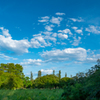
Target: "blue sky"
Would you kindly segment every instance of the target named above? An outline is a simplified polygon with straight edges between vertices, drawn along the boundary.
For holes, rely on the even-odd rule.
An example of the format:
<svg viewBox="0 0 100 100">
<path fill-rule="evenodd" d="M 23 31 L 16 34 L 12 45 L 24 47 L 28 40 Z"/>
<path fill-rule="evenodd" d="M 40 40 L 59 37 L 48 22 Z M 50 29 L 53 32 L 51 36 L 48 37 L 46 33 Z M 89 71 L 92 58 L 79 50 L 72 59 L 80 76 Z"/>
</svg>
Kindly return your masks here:
<svg viewBox="0 0 100 100">
<path fill-rule="evenodd" d="M 49 74 L 51 74 L 54 69 L 56 73 L 56 75 L 60 69 L 62 73 L 62 77 L 64 77 L 66 71 L 69 77 L 71 76 L 69 75 L 74 75 L 79 72 L 85 72 L 91 67 L 95 65 L 98 58 L 100 58 L 100 6 L 100 1 L 98 0 L 85 0 L 41 0 L 35 0 L 37 1 L 32 0 L 28 1 L 29 0 L 4 0 L 0 2 L 0 63 L 18 63 L 22 65 L 24 69 L 23 71 L 26 76 L 30 76 L 30 71 L 32 71 L 35 79 L 37 77 L 37 73 L 40 69 L 42 71 L 42 75 Z"/>
</svg>

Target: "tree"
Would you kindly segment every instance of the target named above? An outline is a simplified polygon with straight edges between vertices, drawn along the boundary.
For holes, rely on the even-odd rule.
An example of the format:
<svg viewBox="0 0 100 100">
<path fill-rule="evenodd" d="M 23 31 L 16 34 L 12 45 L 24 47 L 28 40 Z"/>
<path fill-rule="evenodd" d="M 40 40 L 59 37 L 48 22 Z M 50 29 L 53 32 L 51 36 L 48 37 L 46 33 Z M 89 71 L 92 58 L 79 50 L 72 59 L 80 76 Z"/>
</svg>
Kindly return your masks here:
<svg viewBox="0 0 100 100">
<path fill-rule="evenodd" d="M 41 71 L 38 71 L 38 77 L 41 77 Z"/>
<path fill-rule="evenodd" d="M 31 70 L 31 77 L 30 78 L 32 82 L 33 80 L 33 74 Z"/>
<path fill-rule="evenodd" d="M 59 74 L 58 75 L 60 81 L 61 78 L 61 70 L 59 70 Z"/>
<path fill-rule="evenodd" d="M 67 77 L 67 73 L 65 73 L 65 77 Z"/>
<path fill-rule="evenodd" d="M 55 75 L 55 70 L 53 70 L 53 75 Z"/>
</svg>

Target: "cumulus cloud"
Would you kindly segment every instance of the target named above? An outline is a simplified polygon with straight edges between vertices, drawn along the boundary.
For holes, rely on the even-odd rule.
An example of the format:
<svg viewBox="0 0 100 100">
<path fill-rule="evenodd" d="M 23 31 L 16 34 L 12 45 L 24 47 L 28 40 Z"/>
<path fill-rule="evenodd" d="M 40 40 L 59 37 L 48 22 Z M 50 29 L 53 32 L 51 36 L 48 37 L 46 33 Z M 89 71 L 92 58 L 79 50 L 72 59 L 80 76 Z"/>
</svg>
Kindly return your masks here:
<svg viewBox="0 0 100 100">
<path fill-rule="evenodd" d="M 35 35 L 36 36 L 32 35 L 35 36 L 31 39 L 31 43 L 32 47 L 37 48 L 41 47 L 50 46 L 51 45 L 48 41 L 48 44 L 45 40 L 44 36 L 40 35 L 42 34 L 37 35 L 39 34 Z"/>
<path fill-rule="evenodd" d="M 60 50 L 59 49 L 50 51 L 42 52 L 44 53 L 40 55 L 45 59 L 46 62 L 55 62 L 64 61 L 75 60 L 82 61 L 86 59 L 87 53 L 85 49 L 83 48 L 66 48 L 68 49 Z"/>
<path fill-rule="evenodd" d="M 78 38 L 77 40 L 75 36 L 74 39 L 74 41 L 72 45 L 77 46 L 79 45 L 81 38 L 82 37 L 78 37 Z"/>
<path fill-rule="evenodd" d="M 53 37 L 57 37 L 57 33 L 53 33 L 52 35 Z"/>
<path fill-rule="evenodd" d="M 41 63 L 44 62 L 40 59 L 35 60 L 37 59 L 24 59 L 23 62 L 19 63 L 22 65 L 41 65 Z"/>
<path fill-rule="evenodd" d="M 90 32 L 91 32 L 95 34 L 100 34 L 100 27 L 98 26 L 89 25 L 89 27 L 84 30 Z"/>
<path fill-rule="evenodd" d="M 57 12 L 56 15 L 65 15 L 65 13 L 63 13 Z"/>
<path fill-rule="evenodd" d="M 72 34 L 70 30 L 71 29 L 65 29 L 63 30 L 58 30 L 58 32 L 63 33 L 69 33 L 71 36 Z"/>
<path fill-rule="evenodd" d="M 52 20 L 51 18 L 50 22 L 58 25 L 59 26 L 60 26 L 60 22 L 64 19 L 60 17 L 52 17 Z"/>
<path fill-rule="evenodd" d="M 3 35 L 7 37 L 11 37 L 10 33 L 9 35 L 9 30 L 8 29 L 4 29 L 4 27 L 0 27 L 0 28 L 2 31 Z"/>
<path fill-rule="evenodd" d="M 53 72 L 53 70 L 51 69 L 41 69 L 41 72 L 44 74 L 52 74 Z"/>
<path fill-rule="evenodd" d="M 74 29 L 76 33 L 80 33 L 79 34 L 82 33 L 82 29 L 83 28 L 79 29 L 76 27 L 72 27 L 72 29 Z M 81 35 L 82 35 L 83 34 L 81 34 Z"/>
<path fill-rule="evenodd" d="M 84 21 L 80 16 L 77 20 L 77 18 L 68 18 L 74 22 L 83 22 Z"/>
<path fill-rule="evenodd" d="M 43 17 L 40 18 L 42 19 L 37 21 L 41 22 L 48 22 L 49 21 L 49 17 L 47 16 Z"/>
<path fill-rule="evenodd" d="M 55 42 L 56 43 L 57 40 L 56 39 L 55 37 L 49 35 L 53 33 L 48 32 L 45 33 L 46 35 L 41 35 L 41 34 L 33 35 L 33 38 L 31 39 L 31 45 L 32 45 L 32 47 L 34 47 L 34 48 L 39 48 L 39 47 L 46 47 L 46 46 L 51 46 L 52 44 L 51 42 Z M 44 32 L 43 32 L 44 33 Z"/>
<path fill-rule="evenodd" d="M 10 34 L 9 35 L 9 30 L 2 28 L 1 27 L 2 32 L 0 32 L 4 35 L 0 35 L 0 46 L 1 50 L 5 50 L 8 51 L 6 50 L 12 51 L 12 53 L 20 54 L 24 53 L 28 53 L 28 48 L 31 47 L 31 46 L 28 40 L 27 39 L 19 40 L 13 40 Z"/>
<path fill-rule="evenodd" d="M 62 39 L 67 39 L 68 37 L 68 35 L 60 33 L 59 32 L 58 37 Z"/>
<path fill-rule="evenodd" d="M 6 60 L 11 60 L 9 59 L 16 60 L 18 59 L 16 58 L 10 57 L 3 54 L 0 54 L 0 58 L 2 58 Z"/>
<path fill-rule="evenodd" d="M 46 25 L 45 28 L 47 31 L 52 31 L 53 29 L 51 28 L 55 26 L 53 25 L 49 25 L 51 26 Z"/>
</svg>

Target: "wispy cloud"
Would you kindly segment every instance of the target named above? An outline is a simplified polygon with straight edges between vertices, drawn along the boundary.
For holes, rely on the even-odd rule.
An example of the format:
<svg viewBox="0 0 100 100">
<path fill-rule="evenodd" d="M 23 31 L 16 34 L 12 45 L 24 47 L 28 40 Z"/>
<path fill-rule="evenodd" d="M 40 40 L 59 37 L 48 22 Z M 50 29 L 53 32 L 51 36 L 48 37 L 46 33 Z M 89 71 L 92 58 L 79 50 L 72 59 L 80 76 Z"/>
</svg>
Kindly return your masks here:
<svg viewBox="0 0 100 100">
<path fill-rule="evenodd" d="M 63 33 L 69 33 L 71 36 L 72 34 L 70 30 L 71 29 L 65 29 L 63 30 L 58 30 L 58 32 Z"/>
<path fill-rule="evenodd" d="M 77 46 L 79 45 L 81 38 L 82 37 L 78 37 L 78 38 L 77 40 L 75 36 L 74 39 L 74 41 L 72 45 Z"/>
<path fill-rule="evenodd" d="M 44 74 L 52 74 L 53 72 L 53 70 L 51 69 L 41 69 L 41 72 Z"/>
<path fill-rule="evenodd" d="M 11 60 L 17 60 L 17 58 L 10 57 L 5 55 L 6 54 L 0 54 L 0 58 L 4 58 L 2 59 L 7 60 L 13 59 Z"/>
<path fill-rule="evenodd" d="M 98 26 L 89 25 L 89 27 L 84 30 L 90 32 L 91 32 L 95 34 L 100 34 L 100 27 Z"/>
<path fill-rule="evenodd" d="M 80 29 L 77 28 L 79 27 L 72 27 L 72 29 L 74 29 L 76 33 L 80 33 L 78 34 L 82 33 L 80 34 L 83 35 L 82 32 L 82 28 Z"/>
<path fill-rule="evenodd" d="M 23 62 L 19 63 L 22 65 L 41 65 L 42 61 L 43 62 L 41 59 L 24 59 Z"/>
<path fill-rule="evenodd" d="M 83 22 L 84 20 L 80 17 L 78 18 L 68 18 L 74 22 Z"/>
<path fill-rule="evenodd" d="M 42 22 L 48 22 L 49 20 L 49 16 L 44 16 L 46 17 L 40 17 L 42 18 L 39 20 L 37 21 Z"/>
<path fill-rule="evenodd" d="M 63 13 L 57 12 L 56 15 L 65 15 L 65 13 Z"/>
</svg>

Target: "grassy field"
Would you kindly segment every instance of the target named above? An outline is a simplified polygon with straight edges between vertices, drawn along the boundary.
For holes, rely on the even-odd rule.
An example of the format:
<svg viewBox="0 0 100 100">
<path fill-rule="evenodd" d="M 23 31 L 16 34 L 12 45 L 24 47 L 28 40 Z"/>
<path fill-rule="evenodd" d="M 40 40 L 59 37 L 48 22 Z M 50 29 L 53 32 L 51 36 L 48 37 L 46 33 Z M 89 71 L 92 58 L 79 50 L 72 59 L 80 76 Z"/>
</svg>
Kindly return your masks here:
<svg viewBox="0 0 100 100">
<path fill-rule="evenodd" d="M 46 89 L 20 89 L 18 90 L 0 90 L 0 100 L 60 100 L 61 95 L 63 92 L 63 90 L 61 89 L 52 89 L 54 90 Z"/>
</svg>

